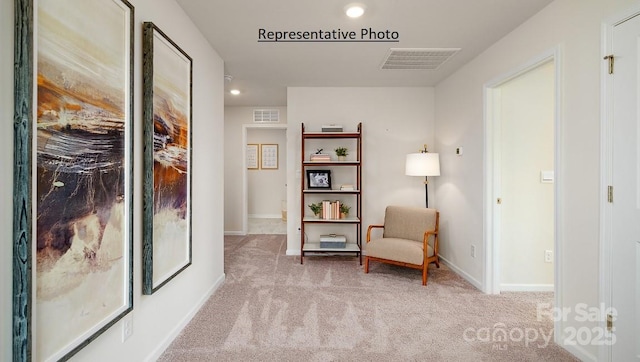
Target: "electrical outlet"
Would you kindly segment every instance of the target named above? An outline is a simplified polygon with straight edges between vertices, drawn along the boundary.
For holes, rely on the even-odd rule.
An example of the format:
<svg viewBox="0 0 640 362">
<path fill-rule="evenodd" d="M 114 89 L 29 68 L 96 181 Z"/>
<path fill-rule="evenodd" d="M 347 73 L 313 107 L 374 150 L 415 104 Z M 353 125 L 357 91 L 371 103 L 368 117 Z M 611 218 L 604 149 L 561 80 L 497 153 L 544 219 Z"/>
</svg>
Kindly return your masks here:
<svg viewBox="0 0 640 362">
<path fill-rule="evenodd" d="M 475 245 L 472 244 L 470 248 L 470 254 L 472 258 L 475 258 Z"/>
<path fill-rule="evenodd" d="M 133 331 L 133 318 L 131 314 L 129 314 L 123 318 L 122 331 L 122 342 L 125 342 L 132 335 Z"/>
<path fill-rule="evenodd" d="M 457 147 L 455 151 L 455 152 L 457 156 L 462 156 L 463 152 L 463 147 Z"/>
<path fill-rule="evenodd" d="M 545 250 L 544 259 L 545 262 L 548 263 L 552 263 L 553 261 L 553 251 L 551 250 Z"/>
</svg>

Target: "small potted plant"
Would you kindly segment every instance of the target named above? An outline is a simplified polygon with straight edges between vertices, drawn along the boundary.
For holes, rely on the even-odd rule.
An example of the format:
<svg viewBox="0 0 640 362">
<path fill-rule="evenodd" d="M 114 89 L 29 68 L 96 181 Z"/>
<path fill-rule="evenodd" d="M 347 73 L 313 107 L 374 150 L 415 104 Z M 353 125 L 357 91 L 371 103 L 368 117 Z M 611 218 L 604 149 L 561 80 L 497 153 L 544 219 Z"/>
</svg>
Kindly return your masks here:
<svg viewBox="0 0 640 362">
<path fill-rule="evenodd" d="M 345 204 L 341 204 L 340 207 L 340 217 L 343 219 L 347 218 L 348 215 L 350 210 L 350 207 Z"/>
<path fill-rule="evenodd" d="M 347 155 L 348 155 L 348 149 L 344 147 L 339 147 L 335 149 L 335 152 L 338 157 L 339 162 L 340 161 L 344 161 L 345 160 Z"/>
<path fill-rule="evenodd" d="M 311 209 L 315 217 L 318 217 L 322 210 L 322 203 L 312 203 L 307 206 Z"/>
</svg>

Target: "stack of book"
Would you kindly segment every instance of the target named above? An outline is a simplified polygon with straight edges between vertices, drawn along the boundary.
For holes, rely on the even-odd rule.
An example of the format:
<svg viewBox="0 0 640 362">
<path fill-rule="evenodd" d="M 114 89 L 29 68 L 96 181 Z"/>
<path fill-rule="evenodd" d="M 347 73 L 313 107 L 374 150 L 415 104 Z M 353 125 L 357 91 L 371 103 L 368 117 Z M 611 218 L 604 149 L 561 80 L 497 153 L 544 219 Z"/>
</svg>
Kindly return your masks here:
<svg viewBox="0 0 640 362">
<path fill-rule="evenodd" d="M 353 185 L 351 184 L 343 184 L 340 188 L 340 190 L 345 191 L 354 191 L 355 189 Z"/>
<path fill-rule="evenodd" d="M 330 155 L 328 154 L 319 154 L 315 153 L 310 155 L 310 161 L 317 162 L 327 162 L 331 161 Z"/>
<path fill-rule="evenodd" d="M 338 200 L 334 201 L 324 200 L 322 202 L 322 209 L 321 218 L 324 219 L 339 219 L 340 217 L 340 201 Z"/>
</svg>

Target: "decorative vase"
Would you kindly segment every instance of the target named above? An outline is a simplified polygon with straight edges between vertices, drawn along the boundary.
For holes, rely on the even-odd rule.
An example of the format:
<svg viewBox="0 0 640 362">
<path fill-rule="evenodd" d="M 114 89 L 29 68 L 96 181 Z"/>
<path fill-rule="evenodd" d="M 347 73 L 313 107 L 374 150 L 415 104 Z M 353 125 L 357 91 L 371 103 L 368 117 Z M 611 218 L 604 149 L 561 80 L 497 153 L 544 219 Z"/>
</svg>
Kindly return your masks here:
<svg viewBox="0 0 640 362">
<path fill-rule="evenodd" d="M 338 156 L 338 161 L 344 161 L 346 160 L 346 156 Z"/>
<path fill-rule="evenodd" d="M 341 219 L 346 219 L 348 217 L 348 213 L 341 213 L 340 216 Z"/>
</svg>

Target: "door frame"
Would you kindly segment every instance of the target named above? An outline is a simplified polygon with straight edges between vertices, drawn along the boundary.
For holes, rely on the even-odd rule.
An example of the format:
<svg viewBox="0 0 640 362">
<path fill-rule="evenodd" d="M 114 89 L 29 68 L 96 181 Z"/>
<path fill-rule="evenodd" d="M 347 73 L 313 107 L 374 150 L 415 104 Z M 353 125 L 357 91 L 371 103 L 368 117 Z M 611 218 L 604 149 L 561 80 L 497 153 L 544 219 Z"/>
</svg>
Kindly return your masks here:
<svg viewBox="0 0 640 362">
<path fill-rule="evenodd" d="M 606 121 L 612 118 L 613 110 L 613 79 L 608 73 L 608 62 L 601 61 L 601 104 L 600 127 L 601 140 L 600 159 L 600 192 L 599 196 L 600 212 L 600 235 L 599 267 L 601 271 L 599 281 L 599 293 L 600 305 L 609 308 L 612 304 L 612 269 L 613 262 L 611 258 L 612 244 L 612 204 L 607 202 L 608 194 L 607 186 L 613 183 L 613 130 L 611 122 Z M 640 5 L 637 5 L 606 20 L 602 25 L 601 45 L 602 57 L 611 54 L 614 28 L 627 20 L 640 15 Z M 598 350 L 598 361 L 611 361 L 611 347 L 604 343 Z M 602 330 L 606 330 L 606 321 L 600 321 L 599 326 Z"/>
<path fill-rule="evenodd" d="M 247 235 L 248 231 L 248 171 L 246 163 L 247 158 L 246 152 L 247 136 L 249 129 L 267 129 L 284 130 L 285 138 L 285 143 L 288 143 L 287 128 L 287 124 L 283 123 L 279 123 L 275 124 L 242 124 L 242 156 L 243 161 L 242 184 L 242 235 Z M 289 192 L 285 192 L 286 195 Z M 283 164 L 287 163 L 280 163 Z"/>
<path fill-rule="evenodd" d="M 483 88 L 484 116 L 484 201 L 484 243 L 485 247 L 483 275 L 484 293 L 498 294 L 500 290 L 500 208 L 496 207 L 495 200 L 500 194 L 500 185 L 495 181 L 499 181 L 497 174 L 500 170 L 500 159 L 497 154 L 496 138 L 499 137 L 499 128 L 498 119 L 495 108 L 500 95 L 497 87 L 514 78 L 549 61 L 554 61 L 555 83 L 554 139 L 554 219 L 554 306 L 562 305 L 562 266 L 559 262 L 563 260 L 562 249 L 564 218 L 562 212 L 563 195 L 562 160 L 562 56 L 561 46 L 556 46 L 507 73 L 499 76 L 485 84 Z M 562 320 L 556 320 L 553 327 L 557 331 L 562 330 Z M 555 343 L 559 342 L 560 334 L 554 334 Z"/>
</svg>

